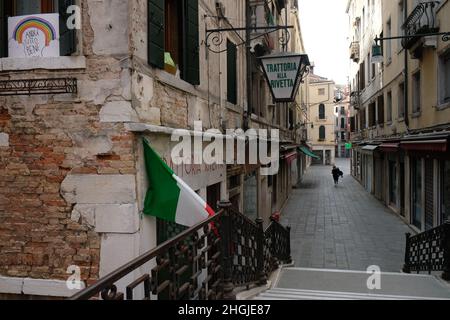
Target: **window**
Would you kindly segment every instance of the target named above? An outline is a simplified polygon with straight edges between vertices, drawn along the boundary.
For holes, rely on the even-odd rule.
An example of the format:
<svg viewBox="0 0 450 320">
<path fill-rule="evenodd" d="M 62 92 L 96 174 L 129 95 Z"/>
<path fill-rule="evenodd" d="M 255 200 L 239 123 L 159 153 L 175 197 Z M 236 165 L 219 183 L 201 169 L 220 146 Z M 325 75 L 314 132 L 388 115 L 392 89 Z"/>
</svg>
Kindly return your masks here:
<svg viewBox="0 0 450 320">
<path fill-rule="evenodd" d="M 384 96 L 382 95 L 381 94 L 378 98 L 378 107 L 377 105 L 378 111 L 378 119 L 377 124 L 381 126 L 384 125 L 385 117 L 384 100 Z"/>
<path fill-rule="evenodd" d="M 405 88 L 404 83 L 402 83 L 399 85 L 398 92 L 398 118 L 400 119 L 404 119 L 405 115 L 405 106 L 404 102 L 405 94 Z"/>
<path fill-rule="evenodd" d="M 400 0 L 399 4 L 398 5 L 398 35 L 400 36 L 404 34 L 404 30 L 402 27 L 404 23 L 405 19 L 405 8 L 404 1 L 406 0 Z M 401 41 L 403 40 L 399 39 L 397 43 L 398 45 L 398 50 L 399 52 L 402 48 Z"/>
<path fill-rule="evenodd" d="M 371 70 L 372 68 L 371 73 L 372 78 L 373 80 L 376 76 L 376 65 L 375 63 L 371 63 Z"/>
<path fill-rule="evenodd" d="M 318 88 L 318 95 L 322 96 L 325 95 L 325 89 L 324 88 L 320 88 L 319 90 Z"/>
<path fill-rule="evenodd" d="M 148 17 L 148 52 L 149 64 L 155 67 L 162 69 L 166 69 L 166 57 L 170 56 L 180 71 L 181 78 L 186 81 L 194 85 L 200 84 L 199 45 L 199 21 L 198 0 L 149 0 Z"/>
<path fill-rule="evenodd" d="M 386 55 L 387 63 L 391 62 L 392 58 L 392 48 L 391 41 L 387 41 L 386 44 Z M 392 35 L 392 28 L 391 19 L 389 19 L 387 23 L 386 30 L 386 37 L 391 37 Z"/>
<path fill-rule="evenodd" d="M 369 104 L 369 127 L 374 127 L 376 124 L 376 105 L 374 101 L 373 103 Z"/>
<path fill-rule="evenodd" d="M 392 122 L 392 93 L 390 90 L 387 94 L 387 120 L 388 122 Z"/>
<path fill-rule="evenodd" d="M 413 112 L 415 113 L 419 113 L 421 109 L 421 76 L 420 72 L 421 71 L 417 72 L 413 75 L 413 102 L 412 100 L 413 106 Z"/>
<path fill-rule="evenodd" d="M 355 117 L 351 117 L 350 120 L 350 130 L 351 132 L 355 132 L 356 130 L 356 121 Z"/>
<path fill-rule="evenodd" d="M 359 76 L 360 82 L 360 91 L 364 90 L 366 81 L 365 70 L 365 61 L 363 61 L 360 65 L 360 69 L 359 73 L 360 77 Z"/>
<path fill-rule="evenodd" d="M 59 13 L 60 17 L 59 21 L 60 33 L 60 56 L 67 56 L 73 54 L 76 50 L 76 30 L 69 30 L 67 27 L 67 19 L 70 17 L 67 13 L 67 8 L 74 4 L 74 0 L 4 0 L 0 2 L 0 57 L 8 57 L 7 22 L 7 17 L 12 16 L 53 13 Z"/>
<path fill-rule="evenodd" d="M 341 115 L 344 116 L 346 115 L 346 112 L 345 107 L 341 107 Z"/>
<path fill-rule="evenodd" d="M 439 66 L 438 70 L 439 74 L 439 96 L 440 104 L 450 103 L 450 51 L 449 51 L 439 57 Z"/>
<path fill-rule="evenodd" d="M 237 67 L 236 63 L 237 59 L 237 50 L 235 44 L 228 40 L 227 43 L 227 101 L 233 104 L 237 104 Z"/>
<path fill-rule="evenodd" d="M 319 118 L 320 120 L 324 120 L 326 119 L 326 115 L 325 106 L 324 104 L 320 104 L 319 107 Z"/>
<path fill-rule="evenodd" d="M 319 131 L 319 140 L 321 141 L 325 141 L 326 139 L 326 130 L 325 126 L 320 126 Z"/>
<path fill-rule="evenodd" d="M 367 78 L 366 82 L 369 83 L 372 77 L 371 76 L 371 63 L 370 52 L 367 56 L 367 60 L 365 61 L 367 61 L 366 66 L 367 64 Z"/>
<path fill-rule="evenodd" d="M 343 118 L 341 118 L 341 129 L 345 129 L 345 119 Z"/>
</svg>

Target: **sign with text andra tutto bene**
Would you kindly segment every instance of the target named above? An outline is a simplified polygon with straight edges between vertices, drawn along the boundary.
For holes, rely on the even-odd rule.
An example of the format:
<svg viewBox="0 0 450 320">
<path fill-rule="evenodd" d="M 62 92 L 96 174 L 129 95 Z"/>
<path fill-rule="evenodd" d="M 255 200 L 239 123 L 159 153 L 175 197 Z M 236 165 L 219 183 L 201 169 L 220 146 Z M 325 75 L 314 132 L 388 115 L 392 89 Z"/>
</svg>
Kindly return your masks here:
<svg viewBox="0 0 450 320">
<path fill-rule="evenodd" d="M 38 15 L 17 16 L 8 18 L 8 41 L 9 57 L 27 58 L 30 57 L 56 57 L 60 56 L 59 36 L 59 14 L 40 14 Z"/>
</svg>

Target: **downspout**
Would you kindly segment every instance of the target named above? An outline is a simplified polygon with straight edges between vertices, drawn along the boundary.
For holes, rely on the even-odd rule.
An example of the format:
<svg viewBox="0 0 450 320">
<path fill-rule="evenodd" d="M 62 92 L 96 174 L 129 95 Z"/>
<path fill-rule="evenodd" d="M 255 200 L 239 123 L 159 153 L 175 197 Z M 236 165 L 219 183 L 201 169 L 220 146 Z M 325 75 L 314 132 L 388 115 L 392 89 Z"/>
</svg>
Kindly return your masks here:
<svg viewBox="0 0 450 320">
<path fill-rule="evenodd" d="M 408 49 L 404 48 L 404 73 L 405 71 L 404 79 L 405 77 L 404 86 L 405 90 L 404 91 L 404 99 L 405 123 L 407 130 L 407 134 L 409 131 L 409 93 L 408 95 L 409 87 L 409 76 L 408 55 L 407 50 Z M 404 13 L 404 21 L 407 21 L 408 17 L 408 1 L 404 0 L 404 4 L 405 8 Z"/>
</svg>

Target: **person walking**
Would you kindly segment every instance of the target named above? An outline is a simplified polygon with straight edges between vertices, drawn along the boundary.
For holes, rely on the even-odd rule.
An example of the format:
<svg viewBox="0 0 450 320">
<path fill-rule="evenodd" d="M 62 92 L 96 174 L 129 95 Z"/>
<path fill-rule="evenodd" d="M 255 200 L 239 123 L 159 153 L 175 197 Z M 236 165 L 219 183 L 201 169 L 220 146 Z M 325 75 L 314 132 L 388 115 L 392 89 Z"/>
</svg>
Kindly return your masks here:
<svg viewBox="0 0 450 320">
<path fill-rule="evenodd" d="M 342 177 L 343 177 L 343 173 L 340 169 L 335 166 L 333 166 L 333 168 L 332 173 L 335 185 L 336 187 L 339 183 L 339 178 Z"/>
</svg>

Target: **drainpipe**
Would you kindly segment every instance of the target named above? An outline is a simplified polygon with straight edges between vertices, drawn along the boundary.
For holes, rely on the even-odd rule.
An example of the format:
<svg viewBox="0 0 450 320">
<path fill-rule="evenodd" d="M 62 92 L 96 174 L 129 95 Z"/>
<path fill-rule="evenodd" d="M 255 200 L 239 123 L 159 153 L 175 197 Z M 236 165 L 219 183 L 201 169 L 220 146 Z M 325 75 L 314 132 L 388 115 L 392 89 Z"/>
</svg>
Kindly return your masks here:
<svg viewBox="0 0 450 320">
<path fill-rule="evenodd" d="M 409 131 L 409 93 L 408 95 L 409 87 L 409 78 L 408 53 L 406 47 L 404 50 L 404 70 L 405 74 L 404 89 L 405 87 L 404 94 L 405 123 L 407 130 L 408 133 Z M 404 21 L 407 21 L 408 17 L 408 1 L 406 0 L 404 2 L 405 9 L 404 14 Z"/>
</svg>

